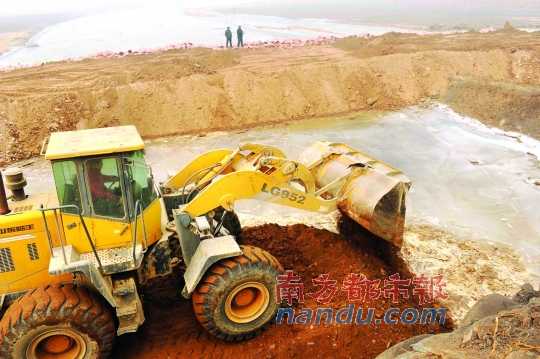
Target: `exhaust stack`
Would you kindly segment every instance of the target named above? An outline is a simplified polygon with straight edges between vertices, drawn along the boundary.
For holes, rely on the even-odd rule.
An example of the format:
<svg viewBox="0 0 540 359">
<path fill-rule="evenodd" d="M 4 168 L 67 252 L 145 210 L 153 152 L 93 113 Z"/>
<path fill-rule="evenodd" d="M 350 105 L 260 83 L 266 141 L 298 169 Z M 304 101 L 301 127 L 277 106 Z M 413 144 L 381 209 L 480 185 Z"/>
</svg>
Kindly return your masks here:
<svg viewBox="0 0 540 359">
<path fill-rule="evenodd" d="M 24 188 L 27 184 L 26 180 L 21 169 L 17 167 L 13 167 L 7 169 L 4 173 L 6 180 L 6 185 L 8 189 L 10 189 L 13 195 L 13 201 L 24 201 L 27 197 Z"/>
<path fill-rule="evenodd" d="M 3 181 L 3 177 L 0 171 L 0 215 L 5 215 L 9 213 L 10 211 L 7 200 L 7 198 Z"/>
</svg>

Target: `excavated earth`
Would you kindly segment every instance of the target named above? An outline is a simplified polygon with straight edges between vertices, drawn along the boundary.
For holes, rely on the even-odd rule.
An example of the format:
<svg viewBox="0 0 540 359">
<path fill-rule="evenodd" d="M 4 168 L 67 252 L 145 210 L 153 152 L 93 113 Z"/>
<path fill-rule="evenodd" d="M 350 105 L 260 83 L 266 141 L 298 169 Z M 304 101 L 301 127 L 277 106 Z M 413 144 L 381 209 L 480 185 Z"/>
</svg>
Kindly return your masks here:
<svg viewBox="0 0 540 359">
<path fill-rule="evenodd" d="M 391 110 L 433 99 L 448 103 L 461 113 L 477 117 L 486 123 L 538 137 L 540 133 L 538 125 L 540 102 L 540 32 L 528 33 L 508 28 L 494 33 L 470 33 L 427 36 L 391 33 L 377 37 L 350 37 L 331 44 L 311 45 L 295 48 L 248 48 L 234 51 L 203 49 L 180 50 L 47 64 L 36 67 L 0 72 L 0 137 L 7 140 L 0 142 L 0 165 L 37 155 L 45 138 L 53 131 L 131 124 L 135 124 L 145 138 L 252 127 L 264 124 L 368 110 Z"/>
<path fill-rule="evenodd" d="M 421 334 L 447 332 L 453 327 L 450 319 L 444 327 L 437 325 L 353 325 L 272 325 L 258 337 L 247 342 L 235 343 L 225 343 L 208 335 L 197 323 L 192 311 L 190 301 L 178 299 L 182 280 L 178 277 L 160 283 L 146 290 L 145 303 L 147 322 L 138 333 L 118 338 L 114 358 L 285 358 L 373 358 L 389 347 L 407 338 Z M 291 269 L 301 276 L 306 286 L 305 292 L 314 292 L 310 280 L 325 272 L 340 283 L 348 273 L 361 273 L 372 279 L 383 279 L 394 273 L 409 278 L 411 274 L 400 257 L 354 225 L 347 223 L 342 232 L 348 235 L 340 235 L 303 225 L 282 226 L 271 224 L 248 228 L 242 232 L 241 243 L 258 246 L 272 253 L 281 263 L 285 269 Z M 397 305 L 388 299 L 381 299 L 361 304 L 363 308 L 375 307 L 375 318 L 381 318 L 385 310 L 393 307 L 406 308 L 411 307 L 422 308 L 415 300 L 402 298 Z M 337 309 L 345 307 L 347 302 L 346 293 L 338 293 L 328 306 Z M 306 302 L 300 307 L 317 308 L 317 303 L 312 299 L 306 298 Z"/>
<path fill-rule="evenodd" d="M 208 131 L 241 129 L 266 124 L 368 110 L 394 110 L 432 99 L 447 103 L 458 112 L 478 118 L 486 124 L 521 132 L 540 139 L 540 33 L 525 33 L 508 28 L 498 32 L 419 36 L 393 33 L 378 37 L 352 37 L 328 44 L 291 48 L 268 48 L 233 50 L 193 49 L 55 63 L 0 73 L 0 166 L 37 155 L 49 133 L 64 130 L 134 124 L 146 139 L 184 133 L 202 134 Z M 180 298 L 181 278 L 181 273 L 143 289 L 147 320 L 139 332 L 118 338 L 114 358 L 205 358 L 209 357 L 266 358 L 312 357 L 319 358 L 372 358 L 397 342 L 419 334 L 444 332 L 452 328 L 451 322 L 446 327 L 419 325 L 330 325 L 326 326 L 272 325 L 261 336 L 244 343 L 224 343 L 206 334 L 196 321 L 189 302 Z M 312 278 L 327 272 L 339 282 L 352 271 L 380 280 L 396 272 L 410 278 L 409 269 L 397 254 L 376 244 L 370 236 L 356 229 L 341 235 L 303 225 L 281 226 L 271 224 L 244 229 L 242 243 L 260 246 L 275 255 L 286 269 L 292 269 L 301 275 L 309 291 Z M 412 298 L 396 304 L 382 299 L 363 306 L 376 308 L 377 317 L 390 307 L 420 307 Z M 433 248 L 419 235 L 413 242 L 426 260 L 433 259 Z M 483 274 L 470 267 L 462 276 L 464 265 L 455 265 L 451 280 Z M 330 305 L 337 309 L 345 306 L 345 298 L 341 292 Z M 456 243 L 451 247 L 462 255 L 464 243 Z M 316 303 L 308 298 L 304 307 L 316 308 Z M 475 247 L 468 253 L 474 257 Z"/>
</svg>

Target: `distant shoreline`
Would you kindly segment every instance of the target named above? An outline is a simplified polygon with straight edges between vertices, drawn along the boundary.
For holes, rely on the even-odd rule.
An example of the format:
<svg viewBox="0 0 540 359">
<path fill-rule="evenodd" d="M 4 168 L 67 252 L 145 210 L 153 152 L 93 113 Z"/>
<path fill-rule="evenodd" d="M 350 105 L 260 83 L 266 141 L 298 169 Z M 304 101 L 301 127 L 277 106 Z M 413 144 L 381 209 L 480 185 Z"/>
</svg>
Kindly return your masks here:
<svg viewBox="0 0 540 359">
<path fill-rule="evenodd" d="M 217 40 L 208 42 L 208 38 L 217 39 L 223 36 L 220 30 L 215 30 L 215 26 L 224 27 L 231 22 L 247 23 L 248 37 L 246 43 L 247 47 L 255 47 L 296 46 L 300 43 L 318 42 L 351 36 L 375 36 L 390 32 L 429 34 L 438 33 L 442 34 L 475 31 L 481 32 L 494 31 L 498 28 L 492 27 L 473 29 L 466 26 L 449 27 L 441 25 L 417 26 L 383 23 L 353 21 L 349 23 L 334 19 L 317 19 L 303 18 L 301 23 L 291 22 L 285 18 L 280 21 L 264 18 L 249 19 L 249 15 L 236 13 L 234 20 L 226 16 L 216 17 L 211 26 L 206 23 L 208 15 L 188 11 L 184 14 L 190 21 L 195 20 L 205 36 L 187 35 L 186 29 L 172 27 L 167 34 L 151 32 L 146 29 L 148 34 L 155 37 L 154 41 L 139 42 L 132 40 L 136 37 L 128 35 L 134 26 L 132 19 L 142 15 L 135 12 L 123 20 L 127 27 L 111 32 L 101 33 L 97 31 L 77 32 L 79 36 L 70 38 L 73 23 L 59 31 L 46 32 L 49 27 L 60 26 L 52 30 L 58 30 L 64 22 L 79 19 L 75 14 L 67 14 L 50 17 L 41 17 L 21 19 L 21 24 L 15 27 L 14 20 L 6 21 L 0 29 L 0 72 L 26 67 L 31 67 L 46 63 L 65 61 L 76 61 L 95 58 L 123 56 L 129 54 L 145 54 L 174 49 L 183 49 L 193 47 L 221 48 L 223 44 Z M 45 31 L 49 36 L 51 32 L 65 41 L 54 40 L 52 48 L 46 36 L 39 36 L 39 45 L 28 49 L 24 46 L 32 36 Z M 120 36 L 125 40 L 121 43 L 104 41 Z M 79 28 L 92 28 L 84 20 Z M 519 29 L 526 31 L 539 31 L 540 28 Z M 161 41 L 163 36 L 167 37 L 168 41 Z M 125 46 L 127 40 L 133 44 Z M 18 50 L 7 54 L 12 49 Z"/>
<path fill-rule="evenodd" d="M 0 33 L 0 56 L 14 47 L 24 44 L 31 36 L 31 32 L 27 31 L 26 32 L 20 31 L 22 32 L 6 32 Z"/>
<path fill-rule="evenodd" d="M 85 13 L 71 12 L 73 13 L 40 14 L 4 15 L 0 15 L 0 56 L 16 47 L 24 45 L 30 38 L 46 28 L 62 22 L 71 20 L 85 15 Z"/>
</svg>

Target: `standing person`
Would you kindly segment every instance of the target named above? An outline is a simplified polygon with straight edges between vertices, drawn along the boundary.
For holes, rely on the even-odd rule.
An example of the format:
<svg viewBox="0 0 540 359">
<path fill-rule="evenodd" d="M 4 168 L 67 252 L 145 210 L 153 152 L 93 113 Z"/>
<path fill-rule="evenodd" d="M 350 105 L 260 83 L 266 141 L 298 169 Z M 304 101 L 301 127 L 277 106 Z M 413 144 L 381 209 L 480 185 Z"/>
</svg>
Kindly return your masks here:
<svg viewBox="0 0 540 359">
<path fill-rule="evenodd" d="M 232 42 L 232 32 L 229 27 L 228 26 L 225 32 L 226 40 L 226 48 L 231 48 L 233 47 Z"/>
<path fill-rule="evenodd" d="M 244 33 L 242 28 L 240 27 L 242 26 L 238 26 L 237 33 L 238 42 L 237 46 L 240 47 L 244 47 L 243 38 Z"/>
</svg>

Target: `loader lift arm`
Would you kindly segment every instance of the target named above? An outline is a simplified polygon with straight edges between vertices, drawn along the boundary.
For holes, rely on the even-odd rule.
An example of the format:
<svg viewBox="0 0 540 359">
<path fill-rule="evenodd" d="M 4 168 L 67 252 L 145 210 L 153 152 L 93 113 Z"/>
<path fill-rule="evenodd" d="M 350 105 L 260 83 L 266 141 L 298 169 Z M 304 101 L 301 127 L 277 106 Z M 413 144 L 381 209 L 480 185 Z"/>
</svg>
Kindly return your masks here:
<svg viewBox="0 0 540 359">
<path fill-rule="evenodd" d="M 303 162 L 287 159 L 283 152 L 275 147 L 253 144 L 245 144 L 234 150 L 217 150 L 206 153 L 195 159 L 164 184 L 165 193 L 177 192 L 184 197 L 183 212 L 194 218 L 205 215 L 219 207 L 232 211 L 236 200 L 253 198 L 314 212 L 329 213 L 339 208 L 345 214 L 373 233 L 399 247 L 402 240 L 405 211 L 405 197 L 410 185 L 408 178 L 400 171 L 387 164 L 373 158 L 346 145 L 337 143 L 318 142 L 306 150 L 301 156 Z"/>
<path fill-rule="evenodd" d="M 232 212 L 236 201 L 243 199 L 258 199 L 313 212 L 328 213 L 339 210 L 369 231 L 398 247 L 402 244 L 405 210 L 405 197 L 411 182 L 399 170 L 345 145 L 320 142 L 310 147 L 301 155 L 302 161 L 289 160 L 280 150 L 273 147 L 253 144 L 241 145 L 237 150 L 216 150 L 201 155 L 186 166 L 161 187 L 167 204 L 167 197 L 174 197 L 180 200 L 170 207 L 180 241 L 183 259 L 187 266 L 184 276 L 185 284 L 182 294 L 187 298 L 192 294 L 205 272 L 218 261 L 238 255 L 242 251 L 229 231 L 221 232 L 224 221 L 215 212 L 223 209 Z"/>
</svg>

